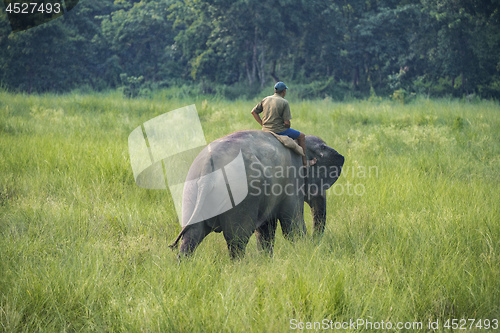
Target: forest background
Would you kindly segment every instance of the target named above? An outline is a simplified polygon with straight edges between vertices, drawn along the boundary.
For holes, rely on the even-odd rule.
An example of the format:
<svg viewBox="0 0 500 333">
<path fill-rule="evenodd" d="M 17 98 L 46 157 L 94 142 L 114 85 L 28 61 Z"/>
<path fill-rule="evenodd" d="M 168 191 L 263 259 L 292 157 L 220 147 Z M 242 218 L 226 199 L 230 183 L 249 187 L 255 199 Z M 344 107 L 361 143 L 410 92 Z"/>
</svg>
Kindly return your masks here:
<svg viewBox="0 0 500 333">
<path fill-rule="evenodd" d="M 423 94 L 430 97 L 500 98 L 500 0 L 471 0 L 372 0 L 304 1 L 280 0 L 269 2 L 253 0 L 141 0 L 119 0 L 113 1 L 81 0 L 76 7 L 59 18 L 23 32 L 12 32 L 5 11 L 0 9 L 0 83 L 3 89 L 14 92 L 35 92 L 100 91 L 119 88 L 128 96 L 146 96 L 157 89 L 180 87 L 197 94 L 216 94 L 229 99 L 244 97 L 253 98 L 279 80 L 285 81 L 299 98 L 331 98 L 335 100 L 373 96 L 390 97 L 404 101 L 416 94 Z"/>
</svg>

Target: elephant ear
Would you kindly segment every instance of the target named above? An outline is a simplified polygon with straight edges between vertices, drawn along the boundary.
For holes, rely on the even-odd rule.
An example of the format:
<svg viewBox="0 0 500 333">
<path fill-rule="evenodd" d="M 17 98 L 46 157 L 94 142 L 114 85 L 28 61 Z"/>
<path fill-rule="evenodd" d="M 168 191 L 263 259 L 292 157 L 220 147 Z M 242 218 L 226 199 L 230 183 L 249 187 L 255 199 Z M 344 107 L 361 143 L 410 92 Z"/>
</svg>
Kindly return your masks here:
<svg viewBox="0 0 500 333">
<path fill-rule="evenodd" d="M 210 219 L 215 216 L 232 208 L 231 202 L 222 172 L 220 169 L 203 176 L 198 179 L 187 181 L 184 186 L 182 217 L 183 227 Z"/>
<path fill-rule="evenodd" d="M 192 180 L 186 181 L 184 187 L 182 217 L 182 227 L 204 221 L 208 221 L 210 227 L 215 228 L 212 218 L 229 210 L 240 203 L 247 196 L 248 192 L 247 182 L 244 163 L 241 151 L 236 158 L 221 168 Z"/>
</svg>

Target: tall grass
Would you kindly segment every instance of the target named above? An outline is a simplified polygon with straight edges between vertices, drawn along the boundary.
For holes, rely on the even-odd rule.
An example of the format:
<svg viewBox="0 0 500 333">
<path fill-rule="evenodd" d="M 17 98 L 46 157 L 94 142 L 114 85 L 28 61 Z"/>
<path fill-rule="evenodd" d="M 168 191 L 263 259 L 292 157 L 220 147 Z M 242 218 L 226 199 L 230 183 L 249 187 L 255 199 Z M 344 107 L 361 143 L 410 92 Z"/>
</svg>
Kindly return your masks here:
<svg viewBox="0 0 500 333">
<path fill-rule="evenodd" d="M 242 129 L 258 128 L 249 112 L 258 101 L 227 101 L 215 99 L 172 97 L 160 94 L 148 99 L 127 100 L 115 93 L 86 95 L 38 96 L 15 95 L 1 92 L 0 105 L 0 330 L 7 332 L 103 331 L 194 332 L 282 332 L 293 328 L 290 321 L 305 322 L 364 320 L 375 322 L 422 322 L 425 330 L 429 322 L 439 320 L 441 331 L 447 319 L 500 319 L 500 216 L 499 212 L 500 110 L 498 103 L 484 101 L 474 104 L 445 100 L 420 100 L 408 105 L 380 102 L 336 103 L 328 100 L 308 101 L 292 100 L 292 126 L 306 133 L 318 135 L 347 158 L 343 175 L 329 192 L 326 233 L 320 241 L 303 240 L 291 245 L 278 233 L 274 258 L 268 258 L 257 251 L 253 237 L 242 261 L 230 262 L 223 236 L 211 233 L 202 243 L 191 260 L 178 264 L 175 253 L 166 246 L 181 229 L 168 191 L 145 190 L 135 186 L 128 154 L 127 140 L 129 133 L 143 122 L 166 112 L 195 102 L 208 141 Z M 310 231 L 312 218 L 305 216 Z"/>
</svg>

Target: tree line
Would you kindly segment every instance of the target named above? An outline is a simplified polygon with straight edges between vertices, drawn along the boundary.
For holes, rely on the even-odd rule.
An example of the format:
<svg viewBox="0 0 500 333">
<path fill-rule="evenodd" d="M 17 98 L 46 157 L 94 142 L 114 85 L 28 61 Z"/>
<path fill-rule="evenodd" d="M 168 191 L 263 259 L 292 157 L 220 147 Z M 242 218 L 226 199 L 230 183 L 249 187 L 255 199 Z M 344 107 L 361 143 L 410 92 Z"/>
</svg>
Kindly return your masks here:
<svg viewBox="0 0 500 333">
<path fill-rule="evenodd" d="M 27 92 L 61 92 L 84 87 L 94 90 L 122 88 L 130 95 L 136 95 L 143 89 L 154 89 L 179 85 L 197 86 L 205 93 L 218 93 L 240 95 L 259 91 L 279 80 L 293 82 L 300 97 L 327 97 L 341 99 L 347 96 L 362 97 L 372 94 L 404 98 L 414 93 L 435 96 L 476 96 L 500 99 L 500 0 L 337 0 L 333 1 L 301 0 L 260 1 L 256 0 L 117 0 L 113 1 L 81 0 L 74 8 L 61 17 L 23 32 L 12 32 L 5 11 L 0 16 L 0 83 L 4 89 Z"/>
</svg>

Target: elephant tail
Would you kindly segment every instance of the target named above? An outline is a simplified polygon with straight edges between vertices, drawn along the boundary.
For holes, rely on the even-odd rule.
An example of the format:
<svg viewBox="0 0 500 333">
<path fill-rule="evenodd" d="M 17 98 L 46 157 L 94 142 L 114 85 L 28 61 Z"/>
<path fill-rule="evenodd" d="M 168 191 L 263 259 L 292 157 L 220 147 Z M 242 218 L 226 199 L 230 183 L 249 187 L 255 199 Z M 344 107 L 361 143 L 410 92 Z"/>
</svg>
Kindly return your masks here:
<svg viewBox="0 0 500 333">
<path fill-rule="evenodd" d="M 177 237 L 172 244 L 169 245 L 169 247 L 173 250 L 177 248 L 180 240 L 186 231 L 189 229 L 190 225 L 188 225 L 184 227 L 178 235 Z"/>
</svg>

